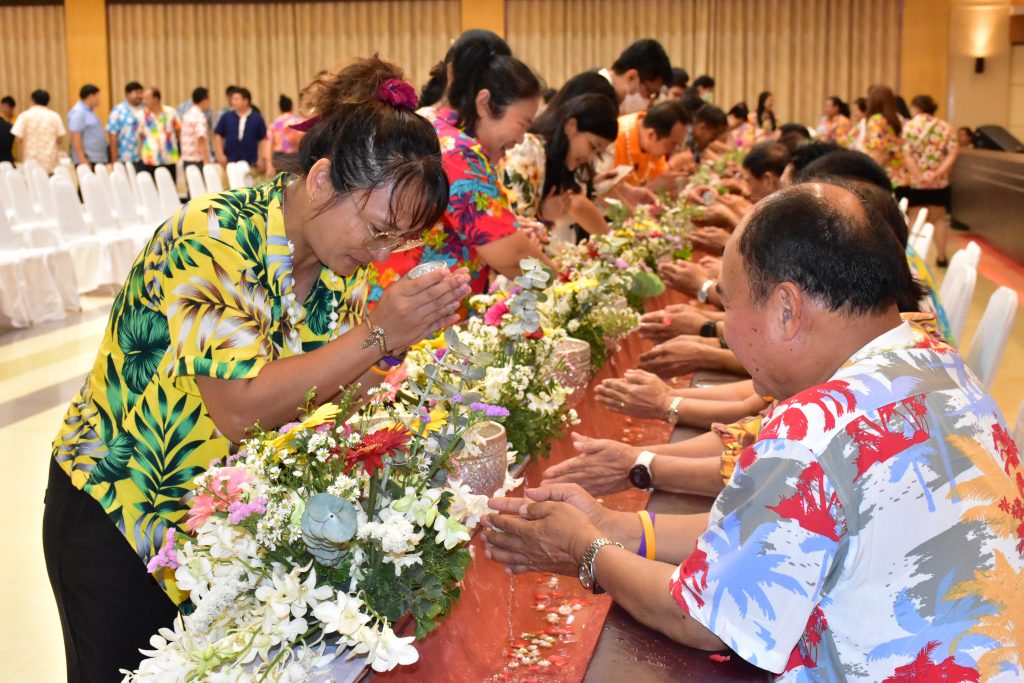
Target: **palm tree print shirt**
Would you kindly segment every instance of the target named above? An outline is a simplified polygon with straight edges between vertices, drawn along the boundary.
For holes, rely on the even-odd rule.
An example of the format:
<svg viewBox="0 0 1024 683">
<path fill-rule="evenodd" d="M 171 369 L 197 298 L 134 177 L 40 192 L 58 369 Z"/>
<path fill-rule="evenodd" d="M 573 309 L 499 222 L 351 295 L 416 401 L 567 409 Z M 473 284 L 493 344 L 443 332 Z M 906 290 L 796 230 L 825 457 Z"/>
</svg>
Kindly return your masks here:
<svg viewBox="0 0 1024 683">
<path fill-rule="evenodd" d="M 673 576 L 669 589 L 680 606 L 747 661 L 779 675 L 780 681 L 1021 681 L 1024 675 L 1024 470 L 997 406 L 954 349 L 905 322 L 862 349 L 828 381 L 784 401 L 768 415 L 756 442 L 739 454 L 732 478 L 717 499 L 695 550 Z"/>
<path fill-rule="evenodd" d="M 92 371 L 71 404 L 53 446 L 53 455 L 75 484 L 98 501 L 144 562 L 157 552 L 168 528 L 183 525 L 195 477 L 232 450 L 232 443 L 216 429 L 194 381 L 197 376 L 237 379 L 256 377 L 267 362 L 293 354 L 285 337 L 300 338 L 302 351 L 314 350 L 331 339 L 331 314 L 337 312 L 339 334 L 362 321 L 367 289 L 363 270 L 345 279 L 324 268 L 298 317 L 285 314 L 282 298 L 290 289 L 290 253 L 282 212 L 283 190 L 293 176 L 281 174 L 272 183 L 194 199 L 161 225 L 131 270 L 128 280 L 113 302 L 111 315 Z M 171 598 L 179 603 L 184 599 L 169 574 L 158 577 Z"/>
</svg>

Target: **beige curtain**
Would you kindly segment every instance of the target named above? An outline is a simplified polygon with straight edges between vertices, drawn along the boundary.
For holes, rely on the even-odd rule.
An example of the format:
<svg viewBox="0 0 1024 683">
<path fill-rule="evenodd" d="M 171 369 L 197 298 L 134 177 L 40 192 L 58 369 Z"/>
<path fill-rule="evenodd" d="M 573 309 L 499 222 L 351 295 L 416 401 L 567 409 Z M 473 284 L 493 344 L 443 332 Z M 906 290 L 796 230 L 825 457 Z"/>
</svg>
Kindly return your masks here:
<svg viewBox="0 0 1024 683">
<path fill-rule="evenodd" d="M 708 72 L 717 80 L 715 102 L 726 109 L 745 100 L 753 111 L 760 90 L 773 91 L 777 119 L 816 124 L 825 95 L 836 94 L 848 100 L 863 94 L 871 83 L 880 82 L 898 86 L 901 3 L 890 0 L 629 0 L 507 0 L 507 38 L 514 51 L 555 87 L 582 70 L 610 65 L 623 48 L 636 39 L 650 37 L 661 41 L 674 64 L 684 67 L 692 77 Z"/>
<path fill-rule="evenodd" d="M 67 97 L 68 86 L 67 79 L 64 11 L 62 5 L 32 6 L 18 6 L 0 5 L 0 96 L 10 95 L 16 99 L 18 112 L 31 106 L 30 93 L 37 89 L 45 89 L 51 94 L 50 107 L 65 116 L 70 106 Z"/>
<path fill-rule="evenodd" d="M 377 53 L 398 63 L 418 88 L 432 64 L 441 59 L 449 43 L 458 34 L 459 0 L 369 0 L 352 2 L 185 4 L 112 4 L 108 8 L 112 88 L 118 93 L 129 80 L 160 86 L 165 104 L 175 106 L 189 98 L 194 87 L 202 84 L 210 89 L 216 106 L 222 106 L 224 88 L 231 84 L 250 88 L 255 104 L 272 118 L 277 112 L 277 99 L 282 93 L 296 100 L 299 90 L 321 69 L 330 69 L 355 57 Z"/>
</svg>

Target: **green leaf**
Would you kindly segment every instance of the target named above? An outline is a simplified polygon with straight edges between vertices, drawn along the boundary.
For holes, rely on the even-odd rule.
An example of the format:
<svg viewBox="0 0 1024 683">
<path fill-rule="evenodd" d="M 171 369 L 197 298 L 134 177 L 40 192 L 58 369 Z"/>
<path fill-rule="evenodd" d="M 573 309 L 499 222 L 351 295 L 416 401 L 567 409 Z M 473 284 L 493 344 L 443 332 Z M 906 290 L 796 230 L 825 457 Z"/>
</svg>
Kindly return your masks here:
<svg viewBox="0 0 1024 683">
<path fill-rule="evenodd" d="M 634 273 L 630 291 L 634 295 L 645 298 L 660 295 L 665 291 L 665 286 L 661 279 L 655 274 L 644 271 Z"/>
</svg>

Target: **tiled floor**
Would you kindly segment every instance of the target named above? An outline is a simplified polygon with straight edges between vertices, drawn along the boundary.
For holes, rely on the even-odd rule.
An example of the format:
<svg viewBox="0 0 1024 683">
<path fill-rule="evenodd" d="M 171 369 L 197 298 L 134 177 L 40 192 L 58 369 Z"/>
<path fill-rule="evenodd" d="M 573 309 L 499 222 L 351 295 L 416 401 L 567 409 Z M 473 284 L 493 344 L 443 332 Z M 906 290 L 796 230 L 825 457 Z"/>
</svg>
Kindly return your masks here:
<svg viewBox="0 0 1024 683">
<path fill-rule="evenodd" d="M 64 679 L 64 660 L 59 624 L 45 572 L 40 541 L 44 491 L 51 441 L 68 402 L 79 386 L 94 357 L 99 337 L 105 324 L 111 298 L 85 298 L 86 311 L 65 321 L 29 330 L 0 335 L 0 444 L 7 444 L 8 461 L 4 465 L 6 492 L 0 500 L 0 538 L 5 546 L 0 573 L 0 683 L 56 683 Z M 988 297 L 1000 285 L 1014 287 L 1024 302 L 1024 267 L 1001 257 L 984 245 L 977 288 L 968 320 L 963 348 L 968 348 Z M 1009 421 L 1015 420 L 1024 393 L 1024 317 L 1019 311 L 998 376 L 991 390 Z M 952 250 L 964 243 L 963 233 L 954 234 Z"/>
</svg>

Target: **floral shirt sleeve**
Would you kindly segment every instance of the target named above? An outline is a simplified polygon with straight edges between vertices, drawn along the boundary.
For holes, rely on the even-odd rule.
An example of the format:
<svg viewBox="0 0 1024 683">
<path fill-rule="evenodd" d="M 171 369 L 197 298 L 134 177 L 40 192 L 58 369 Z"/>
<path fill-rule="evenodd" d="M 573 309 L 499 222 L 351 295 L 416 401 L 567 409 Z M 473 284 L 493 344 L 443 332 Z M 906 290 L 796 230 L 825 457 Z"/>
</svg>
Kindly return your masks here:
<svg viewBox="0 0 1024 683">
<path fill-rule="evenodd" d="M 545 176 L 546 155 L 543 141 L 534 134 L 527 134 L 523 142 L 508 151 L 499 166 L 500 181 L 505 190 L 511 210 L 517 215 L 532 218 L 539 217 Z"/>
</svg>

